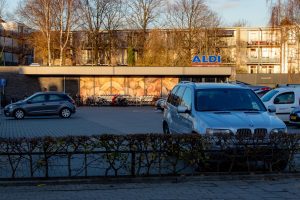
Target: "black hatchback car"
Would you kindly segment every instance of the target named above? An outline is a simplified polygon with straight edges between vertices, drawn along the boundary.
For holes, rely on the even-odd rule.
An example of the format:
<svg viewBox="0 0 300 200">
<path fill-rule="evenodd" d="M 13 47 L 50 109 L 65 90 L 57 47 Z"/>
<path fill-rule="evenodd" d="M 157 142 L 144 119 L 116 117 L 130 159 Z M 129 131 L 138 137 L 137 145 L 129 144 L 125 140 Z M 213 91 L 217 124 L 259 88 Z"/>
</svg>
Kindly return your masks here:
<svg viewBox="0 0 300 200">
<path fill-rule="evenodd" d="M 5 116 L 9 117 L 13 117 L 17 119 L 21 119 L 26 116 L 30 116 L 53 115 L 58 115 L 63 118 L 69 118 L 72 114 L 76 112 L 75 101 L 71 97 L 64 93 L 56 92 L 38 92 L 29 97 L 24 100 L 19 101 L 8 105 L 4 108 L 4 112 Z"/>
</svg>

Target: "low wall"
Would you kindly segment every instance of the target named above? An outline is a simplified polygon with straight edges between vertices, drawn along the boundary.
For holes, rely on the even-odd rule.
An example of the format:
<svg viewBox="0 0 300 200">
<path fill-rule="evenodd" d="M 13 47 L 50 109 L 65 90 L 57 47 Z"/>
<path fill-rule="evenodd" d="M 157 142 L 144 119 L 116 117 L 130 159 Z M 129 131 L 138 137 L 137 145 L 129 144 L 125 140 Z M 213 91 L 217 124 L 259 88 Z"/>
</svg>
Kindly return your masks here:
<svg viewBox="0 0 300 200">
<path fill-rule="evenodd" d="M 54 76 L 50 77 L 42 76 L 30 76 L 19 74 L 19 67 L 0 67 L 0 79 L 6 79 L 7 84 L 4 88 L 4 97 L 2 101 L 2 106 L 12 101 L 22 100 L 25 96 L 29 96 L 36 92 L 42 91 L 45 88 L 52 91 L 63 91 L 64 86 L 67 93 L 69 93 L 74 96 L 78 93 L 79 89 L 79 77 L 66 77 L 66 78 Z"/>
<path fill-rule="evenodd" d="M 255 85 L 263 85 L 267 86 L 274 87 L 278 84 L 300 84 L 300 74 L 237 74 L 236 76 L 236 80 L 237 80 Z"/>
</svg>

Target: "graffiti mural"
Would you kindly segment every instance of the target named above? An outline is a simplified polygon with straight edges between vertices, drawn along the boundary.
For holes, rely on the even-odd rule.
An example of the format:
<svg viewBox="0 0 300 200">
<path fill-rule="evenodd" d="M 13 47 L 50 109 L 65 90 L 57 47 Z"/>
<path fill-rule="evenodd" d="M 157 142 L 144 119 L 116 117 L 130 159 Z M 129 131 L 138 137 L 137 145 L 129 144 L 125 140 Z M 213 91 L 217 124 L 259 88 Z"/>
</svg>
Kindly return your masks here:
<svg viewBox="0 0 300 200">
<path fill-rule="evenodd" d="M 162 82 L 161 78 L 154 78 L 150 77 L 148 78 L 149 77 L 145 78 L 146 95 L 160 96 L 161 94 L 161 90 Z"/>
<path fill-rule="evenodd" d="M 177 83 L 178 85 L 179 79 L 180 78 L 168 77 L 164 77 L 166 78 L 162 78 L 162 96 L 167 96 L 169 93 L 173 88 Z"/>
<path fill-rule="evenodd" d="M 84 99 L 90 96 L 93 96 L 94 94 L 94 77 L 81 77 L 80 80 L 80 94 Z"/>
<path fill-rule="evenodd" d="M 142 96 L 144 95 L 145 87 L 144 77 L 130 77 L 129 76 L 127 85 L 128 89 L 128 95 L 135 96 Z"/>
<path fill-rule="evenodd" d="M 125 77 L 113 77 L 112 80 L 111 84 L 112 90 L 112 94 L 119 94 L 123 95 L 126 94 L 126 81 Z"/>
<path fill-rule="evenodd" d="M 107 95 L 111 94 L 111 77 L 96 77 L 95 80 L 95 94 L 96 96 L 103 95 Z"/>
<path fill-rule="evenodd" d="M 162 77 L 164 78 L 158 77 L 80 77 L 80 95 L 85 98 L 91 96 L 95 96 L 117 94 L 125 95 L 138 96 L 137 97 L 146 95 L 161 96 L 167 96 L 169 92 L 178 82 L 180 78 L 170 77 Z"/>
</svg>

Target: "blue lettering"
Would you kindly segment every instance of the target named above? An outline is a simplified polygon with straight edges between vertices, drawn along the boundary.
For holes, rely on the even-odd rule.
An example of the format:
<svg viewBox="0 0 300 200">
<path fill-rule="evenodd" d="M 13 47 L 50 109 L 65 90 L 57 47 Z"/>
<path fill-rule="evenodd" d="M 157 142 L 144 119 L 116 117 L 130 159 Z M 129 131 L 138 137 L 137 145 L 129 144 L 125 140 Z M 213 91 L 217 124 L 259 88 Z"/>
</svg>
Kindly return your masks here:
<svg viewBox="0 0 300 200">
<path fill-rule="evenodd" d="M 200 62 L 205 63 L 221 63 L 222 61 L 222 57 L 218 55 L 218 56 L 214 55 L 206 56 L 202 56 L 200 58 L 197 54 L 192 60 L 192 63 L 202 63 Z"/>
<path fill-rule="evenodd" d="M 215 56 L 209 56 L 209 62 L 214 63 L 217 61 L 217 57 Z"/>
<path fill-rule="evenodd" d="M 198 55 L 197 55 L 193 58 L 192 62 L 195 63 L 200 63 L 201 61 Z"/>
</svg>

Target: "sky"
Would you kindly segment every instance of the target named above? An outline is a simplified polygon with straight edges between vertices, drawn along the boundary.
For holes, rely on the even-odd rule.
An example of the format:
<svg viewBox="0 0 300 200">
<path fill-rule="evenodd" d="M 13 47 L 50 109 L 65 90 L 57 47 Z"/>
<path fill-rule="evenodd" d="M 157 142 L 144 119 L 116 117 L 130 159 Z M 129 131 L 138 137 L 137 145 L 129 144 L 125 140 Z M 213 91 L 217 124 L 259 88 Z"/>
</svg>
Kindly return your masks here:
<svg viewBox="0 0 300 200">
<path fill-rule="evenodd" d="M 247 24 L 247 26 L 265 26 L 268 24 L 269 18 L 269 13 L 270 11 L 267 5 L 266 0 L 206 0 L 207 4 L 221 17 L 222 24 L 226 26 L 230 26 L 234 23 L 240 20 L 246 20 Z"/>
<path fill-rule="evenodd" d="M 230 26 L 236 22 L 240 20 L 246 20 L 248 26 L 266 26 L 268 22 L 269 18 L 269 8 L 267 7 L 266 0 L 205 0 L 208 6 L 213 10 L 218 13 L 221 18 L 222 24 L 224 26 Z M 19 0 L 7 0 L 8 6 L 10 11 L 14 10 L 17 6 Z"/>
</svg>

